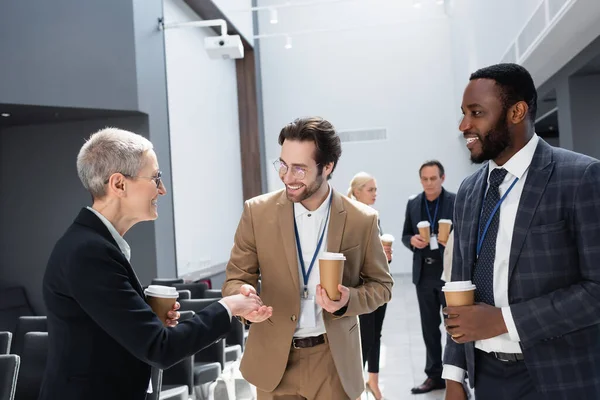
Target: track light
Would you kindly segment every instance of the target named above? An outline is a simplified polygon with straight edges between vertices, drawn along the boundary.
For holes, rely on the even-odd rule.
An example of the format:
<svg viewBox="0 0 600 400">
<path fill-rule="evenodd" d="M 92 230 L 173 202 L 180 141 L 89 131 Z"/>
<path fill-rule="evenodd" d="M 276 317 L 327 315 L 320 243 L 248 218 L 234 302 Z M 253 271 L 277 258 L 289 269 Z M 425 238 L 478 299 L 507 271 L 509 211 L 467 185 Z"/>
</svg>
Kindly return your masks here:
<svg viewBox="0 0 600 400">
<path fill-rule="evenodd" d="M 286 48 L 284 49 L 291 49 L 292 47 L 292 38 L 290 36 L 286 36 L 286 43 L 284 47 Z"/>
<path fill-rule="evenodd" d="M 270 23 L 273 24 L 277 24 L 278 22 L 278 13 L 276 9 L 271 8 L 270 11 Z"/>
</svg>

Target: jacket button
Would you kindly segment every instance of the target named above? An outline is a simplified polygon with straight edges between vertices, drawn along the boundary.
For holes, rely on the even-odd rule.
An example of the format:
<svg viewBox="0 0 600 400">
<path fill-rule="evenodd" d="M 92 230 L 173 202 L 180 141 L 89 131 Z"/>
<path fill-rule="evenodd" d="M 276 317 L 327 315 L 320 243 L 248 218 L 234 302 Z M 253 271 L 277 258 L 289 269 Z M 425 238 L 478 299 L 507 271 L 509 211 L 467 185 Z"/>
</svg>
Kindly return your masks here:
<svg viewBox="0 0 600 400">
<path fill-rule="evenodd" d="M 295 322 L 297 319 L 296 315 L 292 315 L 290 319 L 291 319 L 291 321 Z"/>
</svg>

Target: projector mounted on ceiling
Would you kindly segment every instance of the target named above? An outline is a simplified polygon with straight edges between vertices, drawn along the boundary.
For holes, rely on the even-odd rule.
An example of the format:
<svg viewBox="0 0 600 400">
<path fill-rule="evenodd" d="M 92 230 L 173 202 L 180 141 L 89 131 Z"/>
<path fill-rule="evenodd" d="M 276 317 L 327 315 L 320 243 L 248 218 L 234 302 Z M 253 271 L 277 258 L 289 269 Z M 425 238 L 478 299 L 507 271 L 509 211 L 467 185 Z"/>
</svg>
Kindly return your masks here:
<svg viewBox="0 0 600 400">
<path fill-rule="evenodd" d="M 187 22 L 178 22 L 165 24 L 161 17 L 159 20 L 159 30 L 184 27 L 204 27 L 221 26 L 221 36 L 205 37 L 205 49 L 211 59 L 239 59 L 244 57 L 244 49 L 240 35 L 227 35 L 227 25 L 225 20 L 221 19 Z"/>
</svg>

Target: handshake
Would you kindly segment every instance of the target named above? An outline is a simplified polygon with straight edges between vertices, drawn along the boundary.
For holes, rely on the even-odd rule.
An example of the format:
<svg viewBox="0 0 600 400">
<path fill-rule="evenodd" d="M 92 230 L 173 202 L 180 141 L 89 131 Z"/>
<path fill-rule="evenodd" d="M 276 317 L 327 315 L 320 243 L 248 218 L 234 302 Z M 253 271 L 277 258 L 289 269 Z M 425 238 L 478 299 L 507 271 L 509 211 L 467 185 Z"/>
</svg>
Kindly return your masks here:
<svg viewBox="0 0 600 400">
<path fill-rule="evenodd" d="M 262 322 L 271 317 L 273 310 L 273 308 L 269 306 L 265 306 L 259 296 L 258 296 L 254 287 L 247 284 L 245 284 L 240 287 L 240 294 L 224 297 L 221 299 L 229 308 L 232 314 L 232 315 L 241 317 L 251 322 L 256 323 Z"/>
</svg>

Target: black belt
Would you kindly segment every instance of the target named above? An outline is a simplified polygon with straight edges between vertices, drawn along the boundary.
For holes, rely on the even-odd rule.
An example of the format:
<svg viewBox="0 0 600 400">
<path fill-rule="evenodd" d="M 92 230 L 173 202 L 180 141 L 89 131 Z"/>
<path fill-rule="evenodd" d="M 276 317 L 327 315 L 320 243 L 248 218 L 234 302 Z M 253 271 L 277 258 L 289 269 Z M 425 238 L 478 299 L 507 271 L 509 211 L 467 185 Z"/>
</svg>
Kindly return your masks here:
<svg viewBox="0 0 600 400">
<path fill-rule="evenodd" d="M 438 262 L 439 262 L 439 260 L 431 257 L 425 257 L 427 258 L 423 258 L 423 262 L 426 264 L 430 265 L 435 263 Z"/>
<path fill-rule="evenodd" d="M 477 349 L 483 353 L 493 357 L 502 362 L 505 362 L 510 363 L 524 361 L 524 357 L 523 354 L 519 353 L 512 353 L 492 352 L 488 353 L 484 351 Z"/>
<path fill-rule="evenodd" d="M 326 343 L 326 334 L 321 334 L 321 335 L 313 337 L 297 338 L 293 338 L 292 345 L 293 348 L 297 349 L 314 347 L 314 346 Z"/>
</svg>

